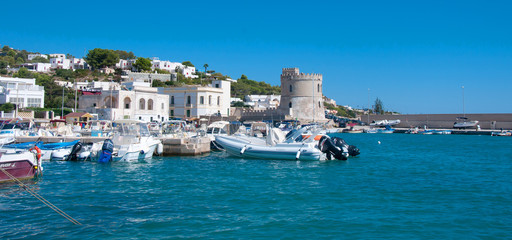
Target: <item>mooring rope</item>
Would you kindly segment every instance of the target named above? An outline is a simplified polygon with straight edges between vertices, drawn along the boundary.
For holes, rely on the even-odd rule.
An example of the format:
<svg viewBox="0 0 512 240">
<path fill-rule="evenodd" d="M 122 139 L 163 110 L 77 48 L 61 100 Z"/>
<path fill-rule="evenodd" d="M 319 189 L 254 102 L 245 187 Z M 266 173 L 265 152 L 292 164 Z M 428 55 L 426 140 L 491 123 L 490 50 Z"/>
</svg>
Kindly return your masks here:
<svg viewBox="0 0 512 240">
<path fill-rule="evenodd" d="M 82 225 L 82 224 L 73 218 L 57 207 L 37 193 L 35 192 L 28 186 L 12 175 L 3 168 L 0 167 L 0 170 L 6 175 L 17 183 L 20 187 L 24 189 L 28 192 L 33 196 L 42 202 L 47 206 L 65 218 L 71 222 L 76 225 Z"/>
</svg>

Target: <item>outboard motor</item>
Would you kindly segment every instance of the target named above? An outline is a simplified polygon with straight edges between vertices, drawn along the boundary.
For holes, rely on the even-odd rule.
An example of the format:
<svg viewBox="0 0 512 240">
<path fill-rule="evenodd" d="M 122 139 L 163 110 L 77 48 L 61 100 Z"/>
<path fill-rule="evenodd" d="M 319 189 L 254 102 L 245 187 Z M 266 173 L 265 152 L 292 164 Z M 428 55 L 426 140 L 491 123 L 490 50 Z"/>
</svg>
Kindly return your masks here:
<svg viewBox="0 0 512 240">
<path fill-rule="evenodd" d="M 342 150 L 343 148 L 347 149 L 349 156 L 356 156 L 360 154 L 360 151 L 356 146 L 347 144 L 344 139 L 338 137 L 334 137 L 333 140 L 335 145 L 341 148 Z"/>
<path fill-rule="evenodd" d="M 114 148 L 114 145 L 111 139 L 106 139 L 103 144 L 102 149 L 102 150 L 99 157 L 98 162 L 102 163 L 106 163 L 110 161 L 111 161 Z"/>
<path fill-rule="evenodd" d="M 326 154 L 327 160 L 331 160 L 333 156 L 335 159 L 342 160 L 347 160 L 347 158 L 348 154 L 344 152 L 343 148 L 337 146 L 329 136 L 322 136 L 320 140 L 318 145 L 321 151 Z"/>
<path fill-rule="evenodd" d="M 72 148 L 72 149 L 69 155 L 66 157 L 66 161 L 76 161 L 78 160 L 77 156 L 78 152 L 82 149 L 82 144 L 81 142 L 77 142 Z"/>
</svg>

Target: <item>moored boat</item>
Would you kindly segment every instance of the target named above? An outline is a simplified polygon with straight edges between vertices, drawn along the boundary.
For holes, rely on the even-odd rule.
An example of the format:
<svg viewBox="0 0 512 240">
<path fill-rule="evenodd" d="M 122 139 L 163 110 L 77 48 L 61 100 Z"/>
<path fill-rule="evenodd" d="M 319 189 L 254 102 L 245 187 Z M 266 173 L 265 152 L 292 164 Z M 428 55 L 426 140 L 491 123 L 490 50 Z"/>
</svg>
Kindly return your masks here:
<svg viewBox="0 0 512 240">
<path fill-rule="evenodd" d="M 41 162 L 39 158 L 41 153 L 35 154 L 28 150 L 24 150 L 20 151 L 12 149 L 0 149 L 0 182 L 10 181 L 14 178 L 18 179 L 18 180 L 31 178 L 42 171 Z M 33 150 L 37 151 L 37 147 Z"/>
</svg>

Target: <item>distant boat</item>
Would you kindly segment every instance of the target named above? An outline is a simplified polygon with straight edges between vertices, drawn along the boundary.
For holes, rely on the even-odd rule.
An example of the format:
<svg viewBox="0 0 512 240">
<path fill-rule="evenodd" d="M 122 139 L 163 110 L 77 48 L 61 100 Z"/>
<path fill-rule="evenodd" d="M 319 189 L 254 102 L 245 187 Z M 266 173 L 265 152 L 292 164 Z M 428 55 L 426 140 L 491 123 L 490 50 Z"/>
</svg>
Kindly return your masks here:
<svg viewBox="0 0 512 240">
<path fill-rule="evenodd" d="M 447 135 L 452 134 L 452 131 L 450 130 L 434 130 L 433 129 L 432 134 L 439 135 Z"/>
<path fill-rule="evenodd" d="M 372 121 L 374 122 L 370 123 L 370 126 L 384 127 L 385 126 L 393 126 L 399 124 L 401 122 L 398 118 L 397 120 L 388 120 Z"/>
<path fill-rule="evenodd" d="M 457 117 L 456 120 L 458 121 L 454 122 L 453 128 L 464 129 L 469 128 L 473 128 L 477 126 L 479 122 L 480 121 L 471 121 L 466 117 Z"/>
</svg>

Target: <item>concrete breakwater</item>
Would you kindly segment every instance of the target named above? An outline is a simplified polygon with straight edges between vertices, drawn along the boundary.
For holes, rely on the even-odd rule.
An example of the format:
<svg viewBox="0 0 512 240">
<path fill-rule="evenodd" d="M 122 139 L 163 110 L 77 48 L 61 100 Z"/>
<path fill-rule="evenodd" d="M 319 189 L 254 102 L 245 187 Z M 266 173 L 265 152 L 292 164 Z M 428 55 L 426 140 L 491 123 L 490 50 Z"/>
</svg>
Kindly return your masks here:
<svg viewBox="0 0 512 240">
<path fill-rule="evenodd" d="M 457 117 L 461 117 L 463 114 L 405 114 L 403 115 L 361 115 L 361 121 L 367 122 L 369 118 L 369 122 L 383 120 L 393 120 L 398 119 L 402 122 L 394 127 L 400 128 L 423 127 L 432 128 L 453 129 L 453 125 Z M 465 116 L 471 120 L 478 120 L 481 129 L 495 130 L 504 129 L 512 129 L 512 114 L 465 114 Z"/>
<path fill-rule="evenodd" d="M 210 152 L 210 138 L 206 137 L 190 138 L 157 138 L 162 141 L 163 147 L 163 154 L 161 155 L 168 156 L 178 155 L 181 156 L 187 156 L 198 155 Z M 49 143 L 68 142 L 78 140 L 84 144 L 104 141 L 108 137 L 72 137 L 54 136 L 44 137 L 24 136 L 16 137 L 16 143 L 20 143 L 40 141 L 45 143 Z"/>
</svg>

